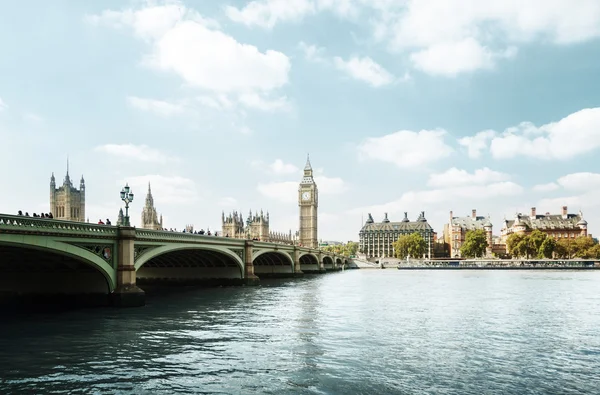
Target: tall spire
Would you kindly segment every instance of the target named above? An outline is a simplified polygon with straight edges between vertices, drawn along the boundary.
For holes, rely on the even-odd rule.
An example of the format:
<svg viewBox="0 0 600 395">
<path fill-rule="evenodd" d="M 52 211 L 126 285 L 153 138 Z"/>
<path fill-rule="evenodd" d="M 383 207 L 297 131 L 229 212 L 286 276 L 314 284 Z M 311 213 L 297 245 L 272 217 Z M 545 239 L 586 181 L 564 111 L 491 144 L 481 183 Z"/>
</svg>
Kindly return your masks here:
<svg viewBox="0 0 600 395">
<path fill-rule="evenodd" d="M 309 154 L 307 154 L 307 159 L 306 164 L 304 170 L 312 170 L 311 164 L 310 161 Z"/>
<path fill-rule="evenodd" d="M 64 183 L 66 185 L 71 185 L 71 182 L 69 174 L 69 160 L 67 155 L 67 169 L 65 178 Z"/>
</svg>

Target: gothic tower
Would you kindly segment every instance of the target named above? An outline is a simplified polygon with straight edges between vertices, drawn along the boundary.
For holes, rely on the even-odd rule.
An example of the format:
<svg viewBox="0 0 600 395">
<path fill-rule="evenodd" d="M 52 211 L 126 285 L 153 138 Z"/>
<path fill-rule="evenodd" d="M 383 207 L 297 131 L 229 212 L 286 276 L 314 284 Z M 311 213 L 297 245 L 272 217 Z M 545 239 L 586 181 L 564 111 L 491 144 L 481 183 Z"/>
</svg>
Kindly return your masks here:
<svg viewBox="0 0 600 395">
<path fill-rule="evenodd" d="M 55 178 L 53 172 L 50 181 L 50 211 L 54 218 L 71 221 L 85 222 L 85 184 L 83 175 L 80 182 L 80 190 L 76 189 L 70 179 L 68 160 L 67 161 L 67 170 L 63 185 L 57 188 Z"/>
<path fill-rule="evenodd" d="M 317 234 L 318 228 L 317 219 L 318 197 L 318 191 L 317 186 L 313 178 L 313 172 L 310 161 L 308 156 L 304 170 L 304 174 L 298 190 L 299 214 L 299 241 L 301 245 L 314 248 L 318 248 L 318 241 Z"/>
<path fill-rule="evenodd" d="M 163 229 L 162 214 L 160 217 L 160 221 L 157 212 L 154 206 L 154 202 L 151 190 L 150 182 L 148 185 L 148 190 L 145 202 L 145 205 L 142 212 L 141 220 L 141 224 L 142 228 L 146 229 L 150 229 L 159 230 Z"/>
</svg>

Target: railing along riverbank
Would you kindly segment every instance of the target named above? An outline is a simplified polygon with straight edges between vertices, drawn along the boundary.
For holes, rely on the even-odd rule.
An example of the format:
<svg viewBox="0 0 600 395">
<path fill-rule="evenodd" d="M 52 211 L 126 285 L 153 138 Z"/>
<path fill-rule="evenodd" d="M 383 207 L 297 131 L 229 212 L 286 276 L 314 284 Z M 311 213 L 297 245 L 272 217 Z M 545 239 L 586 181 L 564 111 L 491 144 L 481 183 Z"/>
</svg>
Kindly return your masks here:
<svg viewBox="0 0 600 395">
<path fill-rule="evenodd" d="M 541 270 L 596 270 L 600 269 L 600 260 L 586 259 L 573 259 L 569 260 L 452 260 L 420 261 L 416 260 L 402 261 L 397 264 L 397 269 L 402 270 L 421 270 L 425 269 L 442 270 Z"/>
</svg>

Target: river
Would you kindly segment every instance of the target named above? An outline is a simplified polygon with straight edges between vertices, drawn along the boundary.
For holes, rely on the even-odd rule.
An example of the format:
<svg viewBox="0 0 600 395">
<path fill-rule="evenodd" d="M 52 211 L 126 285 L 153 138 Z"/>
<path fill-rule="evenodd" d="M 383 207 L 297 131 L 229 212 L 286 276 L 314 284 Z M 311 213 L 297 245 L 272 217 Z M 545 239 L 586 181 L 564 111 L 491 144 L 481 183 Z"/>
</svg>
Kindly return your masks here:
<svg viewBox="0 0 600 395">
<path fill-rule="evenodd" d="M 147 306 L 133 309 L 99 308 L 47 313 L 4 315 L 0 325 L 0 393 L 55 394 L 165 394 L 180 393 L 239 394 L 600 394 L 600 271 L 407 271 L 366 269 L 311 276 L 300 279 L 263 281 L 260 287 L 187 288 L 148 294 Z"/>
</svg>

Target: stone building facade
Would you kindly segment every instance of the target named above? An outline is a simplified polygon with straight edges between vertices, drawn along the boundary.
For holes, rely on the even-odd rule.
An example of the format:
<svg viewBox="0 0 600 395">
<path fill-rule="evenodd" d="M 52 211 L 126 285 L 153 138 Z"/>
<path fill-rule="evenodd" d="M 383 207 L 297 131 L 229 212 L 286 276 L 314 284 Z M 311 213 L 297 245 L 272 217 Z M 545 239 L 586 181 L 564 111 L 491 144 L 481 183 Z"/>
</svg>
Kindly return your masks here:
<svg viewBox="0 0 600 395">
<path fill-rule="evenodd" d="M 531 210 L 529 215 L 517 213 L 512 221 L 505 219 L 501 231 L 501 242 L 505 244 L 508 237 L 512 234 L 519 234 L 528 235 L 536 228 L 556 240 L 567 238 L 573 239 L 580 236 L 590 236 L 587 232 L 588 224 L 581 211 L 577 214 L 568 213 L 568 206 L 563 206 L 560 214 L 551 214 L 548 212 L 542 215 L 537 214 L 535 206 Z"/>
<path fill-rule="evenodd" d="M 306 247 L 318 248 L 318 224 L 317 220 L 318 202 L 318 189 L 313 177 L 313 170 L 308 156 L 304 170 L 303 177 L 300 183 L 298 190 L 299 220 L 299 244 Z"/>
<path fill-rule="evenodd" d="M 221 236 L 242 239 L 250 239 L 268 242 L 277 242 L 287 244 L 293 244 L 297 239 L 297 235 L 292 234 L 291 229 L 288 233 L 280 232 L 272 232 L 269 228 L 269 213 L 264 214 L 262 210 L 260 212 L 256 211 L 254 215 L 251 210 L 245 222 L 244 221 L 241 213 L 234 211 L 226 216 L 224 212 L 222 214 L 222 221 Z"/>
<path fill-rule="evenodd" d="M 394 257 L 394 252 L 393 243 L 398 240 L 399 236 L 415 233 L 419 233 L 427 243 L 426 256 L 431 257 L 434 251 L 434 233 L 432 227 L 427 221 L 423 212 L 421 212 L 416 221 L 412 222 L 408 219 L 407 213 L 405 211 L 404 218 L 401 222 L 390 222 L 386 212 L 382 222 L 375 223 L 371 214 L 369 212 L 367 220 L 359 233 L 359 252 L 366 255 L 366 258 L 375 258 Z"/>
<path fill-rule="evenodd" d="M 62 186 L 56 187 L 56 181 L 53 172 L 50 181 L 50 211 L 55 219 L 81 222 L 85 222 L 85 182 L 83 176 L 81 177 L 79 191 L 73 184 L 69 175 L 68 163 L 67 170 Z"/>
<path fill-rule="evenodd" d="M 162 213 L 159 218 L 156 210 L 151 190 L 151 186 L 148 182 L 148 190 L 145 202 L 145 205 L 142 211 L 141 218 L 141 228 L 148 229 L 159 230 L 163 229 L 163 224 Z"/>
<path fill-rule="evenodd" d="M 465 216 L 461 217 L 457 216 L 453 216 L 453 212 L 450 211 L 449 223 L 444 225 L 444 241 L 449 244 L 450 252 L 450 257 L 456 258 L 461 256 L 460 249 L 466 238 L 467 232 L 473 230 L 485 230 L 488 246 L 486 252 L 487 258 L 492 256 L 493 245 L 492 230 L 493 226 L 489 218 L 490 217 L 477 216 L 476 209 L 473 209 L 470 216 Z"/>
</svg>

